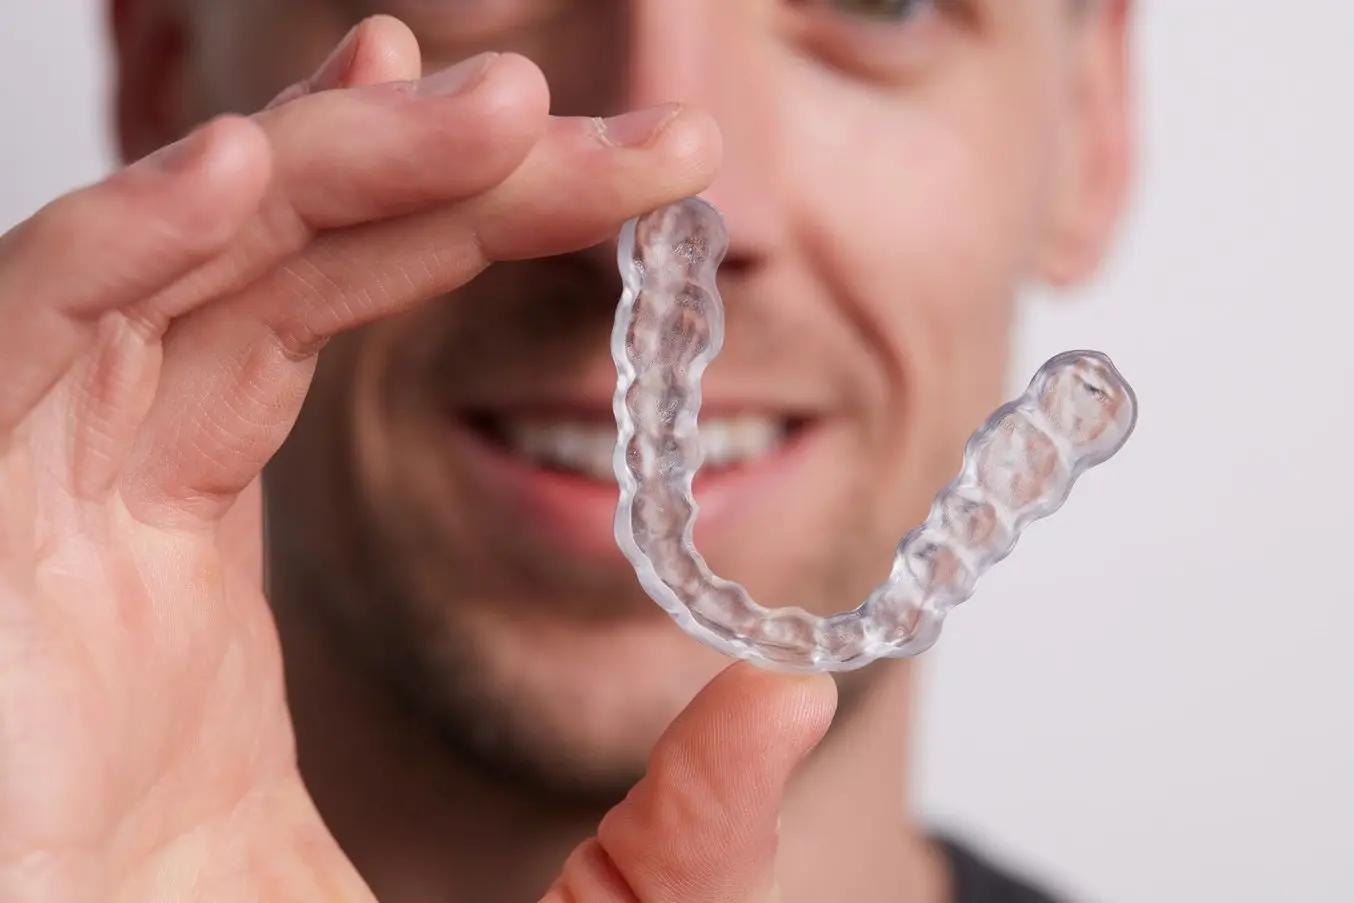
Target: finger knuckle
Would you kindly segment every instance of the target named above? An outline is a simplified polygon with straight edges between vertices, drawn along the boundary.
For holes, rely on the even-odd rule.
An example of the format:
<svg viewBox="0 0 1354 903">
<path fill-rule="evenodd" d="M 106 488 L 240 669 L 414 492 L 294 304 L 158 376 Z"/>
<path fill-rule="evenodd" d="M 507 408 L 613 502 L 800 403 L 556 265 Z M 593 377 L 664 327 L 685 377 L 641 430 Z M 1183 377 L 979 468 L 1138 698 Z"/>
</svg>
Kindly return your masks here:
<svg viewBox="0 0 1354 903">
<path fill-rule="evenodd" d="M 559 903 L 640 903 L 639 899 L 605 848 L 595 839 L 591 839 L 576 849 L 566 862 L 554 890 Z"/>
</svg>

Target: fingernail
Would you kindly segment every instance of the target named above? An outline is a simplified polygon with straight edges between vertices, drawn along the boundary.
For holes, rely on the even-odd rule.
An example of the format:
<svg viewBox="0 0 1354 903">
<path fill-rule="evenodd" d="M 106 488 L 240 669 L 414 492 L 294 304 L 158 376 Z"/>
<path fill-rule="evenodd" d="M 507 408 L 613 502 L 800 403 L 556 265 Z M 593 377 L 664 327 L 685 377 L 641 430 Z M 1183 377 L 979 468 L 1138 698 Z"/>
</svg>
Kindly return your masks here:
<svg viewBox="0 0 1354 903">
<path fill-rule="evenodd" d="M 321 87 L 332 87 L 340 85 L 355 56 L 357 42 L 356 37 L 361 27 L 360 23 L 349 31 L 315 72 L 311 79 L 311 84 Z"/>
<path fill-rule="evenodd" d="M 682 108 L 680 104 L 673 103 L 627 113 L 605 119 L 596 120 L 599 138 L 606 144 L 616 147 L 639 148 L 651 143 L 678 114 Z"/>
<path fill-rule="evenodd" d="M 421 79 L 415 91 L 421 96 L 450 96 L 470 90 L 481 80 L 487 71 L 500 54 L 492 51 L 468 59 Z"/>
<path fill-rule="evenodd" d="M 153 169 L 167 173 L 181 172 L 192 168 L 205 149 L 206 145 L 200 129 L 176 142 L 151 153 L 133 165 L 139 169 Z"/>
</svg>

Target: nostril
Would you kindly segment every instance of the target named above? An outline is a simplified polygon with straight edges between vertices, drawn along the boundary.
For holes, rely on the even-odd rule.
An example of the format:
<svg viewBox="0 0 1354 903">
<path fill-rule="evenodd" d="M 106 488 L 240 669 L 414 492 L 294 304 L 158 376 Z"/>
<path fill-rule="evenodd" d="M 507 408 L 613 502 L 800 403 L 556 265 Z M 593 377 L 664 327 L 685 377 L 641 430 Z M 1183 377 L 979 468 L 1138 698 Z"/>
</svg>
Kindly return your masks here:
<svg viewBox="0 0 1354 903">
<path fill-rule="evenodd" d="M 746 277 L 760 268 L 766 260 L 762 257 L 753 253 L 749 250 L 732 247 L 724 259 L 719 270 L 719 276 L 726 279 L 732 277 Z"/>
</svg>

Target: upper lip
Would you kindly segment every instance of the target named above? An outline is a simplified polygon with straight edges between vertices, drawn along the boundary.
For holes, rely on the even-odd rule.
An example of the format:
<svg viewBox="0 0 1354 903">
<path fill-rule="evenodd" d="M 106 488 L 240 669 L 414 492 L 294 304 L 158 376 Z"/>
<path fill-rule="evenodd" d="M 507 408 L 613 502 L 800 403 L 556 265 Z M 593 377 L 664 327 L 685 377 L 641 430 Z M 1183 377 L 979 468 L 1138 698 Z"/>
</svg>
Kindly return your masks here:
<svg viewBox="0 0 1354 903">
<path fill-rule="evenodd" d="M 613 419 L 614 385 L 607 388 L 605 394 L 595 389 L 588 391 L 570 391 L 551 387 L 544 381 L 523 391 L 501 387 L 491 395 L 447 400 L 447 408 L 455 414 L 486 414 L 494 416 L 551 419 L 571 419 L 584 421 Z M 831 411 L 826 404 L 758 390 L 743 391 L 702 385 L 701 417 L 719 418 L 752 415 L 800 419 L 816 419 L 825 416 Z"/>
<path fill-rule="evenodd" d="M 615 416 L 611 397 L 602 402 L 596 399 L 554 399 L 539 398 L 530 400 L 518 400 L 454 405 L 452 409 L 457 416 L 473 417 L 510 418 L 529 420 L 555 420 L 585 423 L 613 421 Z M 822 415 L 822 411 L 801 406 L 728 398 L 703 398 L 699 414 L 701 420 L 725 419 L 746 416 L 768 417 L 792 421 L 803 421 L 816 419 Z"/>
</svg>

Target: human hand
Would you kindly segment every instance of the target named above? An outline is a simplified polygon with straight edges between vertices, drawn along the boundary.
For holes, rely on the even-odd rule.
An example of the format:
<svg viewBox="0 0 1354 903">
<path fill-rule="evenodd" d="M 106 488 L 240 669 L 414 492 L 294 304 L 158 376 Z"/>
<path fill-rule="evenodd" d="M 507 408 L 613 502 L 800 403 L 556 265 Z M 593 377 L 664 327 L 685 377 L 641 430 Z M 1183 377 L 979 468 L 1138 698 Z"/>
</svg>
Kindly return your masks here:
<svg viewBox="0 0 1354 903">
<path fill-rule="evenodd" d="M 369 893 L 325 829 L 298 775 L 276 633 L 259 584 L 257 479 L 298 416 L 320 347 L 334 334 L 451 291 L 494 261 L 567 252 L 610 238 L 626 218 L 704 189 L 718 160 L 718 136 L 710 119 L 691 109 L 612 124 L 549 117 L 547 89 L 539 69 L 516 55 L 476 60 L 414 85 L 422 65 L 411 33 L 392 19 L 366 21 L 316 76 L 255 116 L 217 118 L 173 148 L 58 200 L 0 239 L 0 901 L 15 903 L 223 900 L 368 901 Z"/>
<path fill-rule="evenodd" d="M 575 850 L 543 903 L 770 903 L 779 899 L 774 870 L 780 802 L 787 780 L 825 733 L 836 707 L 835 682 L 827 675 L 804 677 L 773 674 L 740 662 L 722 673 L 683 711 L 656 745 L 645 776 L 603 820 L 596 835 Z"/>
</svg>

